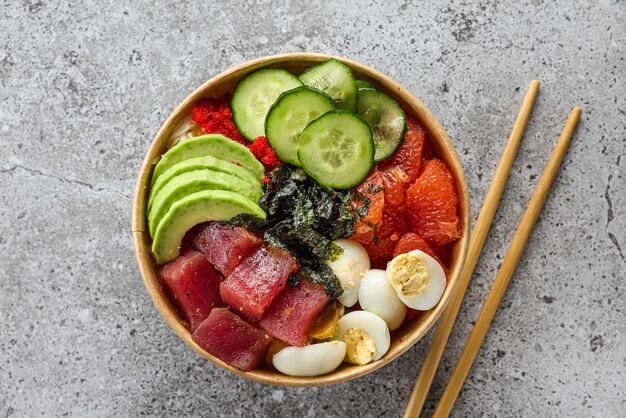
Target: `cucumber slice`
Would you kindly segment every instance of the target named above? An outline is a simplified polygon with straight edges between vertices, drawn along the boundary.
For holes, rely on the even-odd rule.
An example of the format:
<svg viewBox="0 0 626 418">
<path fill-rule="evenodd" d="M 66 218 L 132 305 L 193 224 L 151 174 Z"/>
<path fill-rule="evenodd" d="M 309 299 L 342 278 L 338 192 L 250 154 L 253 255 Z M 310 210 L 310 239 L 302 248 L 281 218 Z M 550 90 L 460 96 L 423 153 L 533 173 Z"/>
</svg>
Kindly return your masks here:
<svg viewBox="0 0 626 418">
<path fill-rule="evenodd" d="M 265 123 L 265 132 L 269 144 L 280 159 L 293 165 L 300 166 L 298 155 L 298 141 L 303 131 L 310 122 L 334 108 L 333 100 L 325 94 L 308 86 L 301 86 L 283 93 L 269 110 Z"/>
<path fill-rule="evenodd" d="M 375 89 L 372 84 L 369 83 L 369 82 L 362 80 L 356 80 L 356 84 L 357 90 L 366 89 Z"/>
<path fill-rule="evenodd" d="M 306 173 L 324 186 L 341 189 L 350 188 L 360 183 L 369 173 L 374 163 L 374 147 L 371 130 L 368 124 L 352 112 L 344 110 L 335 110 L 326 113 L 309 124 L 303 132 L 300 139 L 298 156 Z"/>
<path fill-rule="evenodd" d="M 404 139 L 404 135 L 407 127 L 405 114 L 399 104 L 388 96 L 378 91 L 369 89 L 362 89 L 358 91 L 358 113 L 372 128 L 374 144 L 376 149 L 374 159 L 377 162 L 391 157 L 400 146 Z"/>
<path fill-rule="evenodd" d="M 338 108 L 356 111 L 357 95 L 357 90 L 355 80 L 349 67 L 335 59 L 331 59 L 322 63 L 310 68 L 300 75 L 300 80 L 307 85 L 322 91 L 327 94 L 334 100 L 337 107 Z"/>
<path fill-rule="evenodd" d="M 301 81 L 294 75 L 283 69 L 277 69 L 265 68 L 251 73 L 238 82 L 231 100 L 231 106 L 234 122 L 241 134 L 249 140 L 254 141 L 257 137 L 265 135 L 264 123 L 269 109 L 281 93 L 302 85 Z"/>
</svg>

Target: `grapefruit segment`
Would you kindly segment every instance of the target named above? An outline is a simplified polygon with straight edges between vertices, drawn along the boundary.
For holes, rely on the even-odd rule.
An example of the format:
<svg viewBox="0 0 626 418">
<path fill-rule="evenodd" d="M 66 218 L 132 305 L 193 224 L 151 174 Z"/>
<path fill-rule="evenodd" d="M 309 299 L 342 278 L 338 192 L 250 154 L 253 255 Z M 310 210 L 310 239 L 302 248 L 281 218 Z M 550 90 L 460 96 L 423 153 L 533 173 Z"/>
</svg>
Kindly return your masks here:
<svg viewBox="0 0 626 418">
<path fill-rule="evenodd" d="M 406 207 L 406 217 L 413 230 L 423 238 L 431 245 L 443 245 L 458 239 L 460 235 L 461 224 L 457 214 L 459 201 L 455 183 L 453 178 L 445 163 L 435 158 L 428 162 L 423 172 L 407 190 Z"/>
<path fill-rule="evenodd" d="M 413 118 L 407 118 L 407 130 L 405 134 L 403 143 L 393 156 L 388 160 L 381 162 L 380 167 L 381 171 L 387 171 L 393 168 L 398 168 L 403 171 L 406 177 L 406 184 L 414 181 L 418 176 L 422 160 L 423 149 L 425 142 L 425 132 L 419 124 Z"/>
<path fill-rule="evenodd" d="M 383 181 L 385 204 L 398 205 L 404 201 L 405 197 L 405 185 L 409 182 L 409 178 L 404 171 L 404 170 L 399 167 L 394 167 L 381 172 L 381 176 Z"/>
<path fill-rule="evenodd" d="M 404 209 L 402 205 L 397 206 L 387 206 L 384 208 L 382 220 L 376 229 L 374 238 L 371 243 L 363 244 L 369 256 L 373 268 L 378 268 L 385 269 L 387 264 L 392 258 L 393 253 L 397 243 L 404 233 L 407 232 L 407 226 L 403 216 Z"/>
<path fill-rule="evenodd" d="M 374 237 L 374 229 L 382 220 L 384 204 L 385 204 L 384 197 L 385 198 L 382 174 L 375 168 L 370 174 L 356 189 L 365 195 L 369 200 L 369 210 L 367 215 L 358 221 L 355 225 L 355 234 L 350 238 L 364 244 L 371 243 Z"/>
</svg>

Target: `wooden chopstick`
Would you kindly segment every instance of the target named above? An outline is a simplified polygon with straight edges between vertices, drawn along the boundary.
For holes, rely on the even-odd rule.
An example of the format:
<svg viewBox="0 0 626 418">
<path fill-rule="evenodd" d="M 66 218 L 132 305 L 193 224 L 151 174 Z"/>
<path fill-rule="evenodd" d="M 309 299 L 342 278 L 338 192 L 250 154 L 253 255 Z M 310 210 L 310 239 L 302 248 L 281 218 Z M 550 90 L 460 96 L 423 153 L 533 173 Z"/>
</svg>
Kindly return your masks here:
<svg viewBox="0 0 626 418">
<path fill-rule="evenodd" d="M 484 243 L 509 175 L 510 170 L 514 160 L 540 86 L 539 80 L 532 80 L 530 85 L 497 168 L 491 185 L 487 193 L 482 207 L 471 236 L 467 258 L 455 292 L 448 306 L 444 312 L 436 329 L 432 342 L 410 398 L 404 417 L 418 417 L 423 407 L 443 352 L 461 306 L 467 288 L 482 250 Z"/>
<path fill-rule="evenodd" d="M 495 279 L 491 290 L 478 317 L 465 347 L 440 400 L 433 417 L 447 417 L 452 409 L 455 401 L 467 376 L 484 338 L 493 319 L 539 215 L 570 142 L 572 136 L 580 117 L 581 109 L 574 106 L 531 199 L 524 213 L 504 259 Z"/>
</svg>

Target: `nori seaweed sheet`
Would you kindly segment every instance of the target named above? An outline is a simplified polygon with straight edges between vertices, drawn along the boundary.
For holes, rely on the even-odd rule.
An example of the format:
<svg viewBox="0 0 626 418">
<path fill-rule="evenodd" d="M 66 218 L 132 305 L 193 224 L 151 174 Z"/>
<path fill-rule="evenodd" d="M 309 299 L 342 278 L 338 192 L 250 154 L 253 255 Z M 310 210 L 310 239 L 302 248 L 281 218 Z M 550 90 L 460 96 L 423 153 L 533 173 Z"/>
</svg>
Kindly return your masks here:
<svg viewBox="0 0 626 418">
<path fill-rule="evenodd" d="M 241 215 L 234 218 L 229 223 L 249 230 L 263 233 L 264 240 L 271 245 L 281 248 L 291 253 L 299 264 L 300 270 L 288 280 L 293 287 L 304 276 L 309 281 L 323 286 L 333 301 L 343 292 L 340 282 L 325 261 L 337 259 L 344 251 L 331 241 L 340 238 L 347 238 L 354 234 L 355 223 L 367 214 L 369 207 L 369 199 L 360 192 L 352 190 L 335 190 L 321 185 L 305 174 L 303 170 L 286 164 L 270 172 L 270 180 L 264 187 L 264 193 L 258 202 L 267 214 L 267 220 L 262 220 L 249 215 Z"/>
</svg>

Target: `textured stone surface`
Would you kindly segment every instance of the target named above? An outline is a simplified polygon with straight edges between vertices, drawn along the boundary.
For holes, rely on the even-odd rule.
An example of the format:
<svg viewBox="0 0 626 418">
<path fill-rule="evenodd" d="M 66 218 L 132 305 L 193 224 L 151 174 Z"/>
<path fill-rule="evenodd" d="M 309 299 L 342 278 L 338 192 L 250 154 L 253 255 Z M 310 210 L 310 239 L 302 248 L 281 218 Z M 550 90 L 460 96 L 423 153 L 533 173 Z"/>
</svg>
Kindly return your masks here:
<svg viewBox="0 0 626 418">
<path fill-rule="evenodd" d="M 135 264 L 130 236 L 131 196 L 138 168 L 156 130 L 179 101 L 208 78 L 244 60 L 283 51 L 320 51 L 341 55 L 369 64 L 403 83 L 432 109 L 452 136 L 466 169 L 476 215 L 529 81 L 536 77 L 544 82 L 504 198 L 426 408 L 431 412 L 454 365 L 519 219 L 572 105 L 585 109 L 580 126 L 534 233 L 455 408 L 453 416 L 624 416 L 626 405 L 626 308 L 624 282 L 626 267 L 626 182 L 624 178 L 626 133 L 626 4 L 622 1 L 443 1 L 421 6 L 393 1 L 339 2 L 161 2 L 86 2 L 2 0 L 0 7 L 0 338 L 0 416 L 139 416 L 397 416 L 401 415 L 432 334 L 395 362 L 365 378 L 328 388 L 296 389 L 267 387 L 234 377 L 199 358 L 178 339 L 158 315 L 144 289 Z"/>
</svg>

